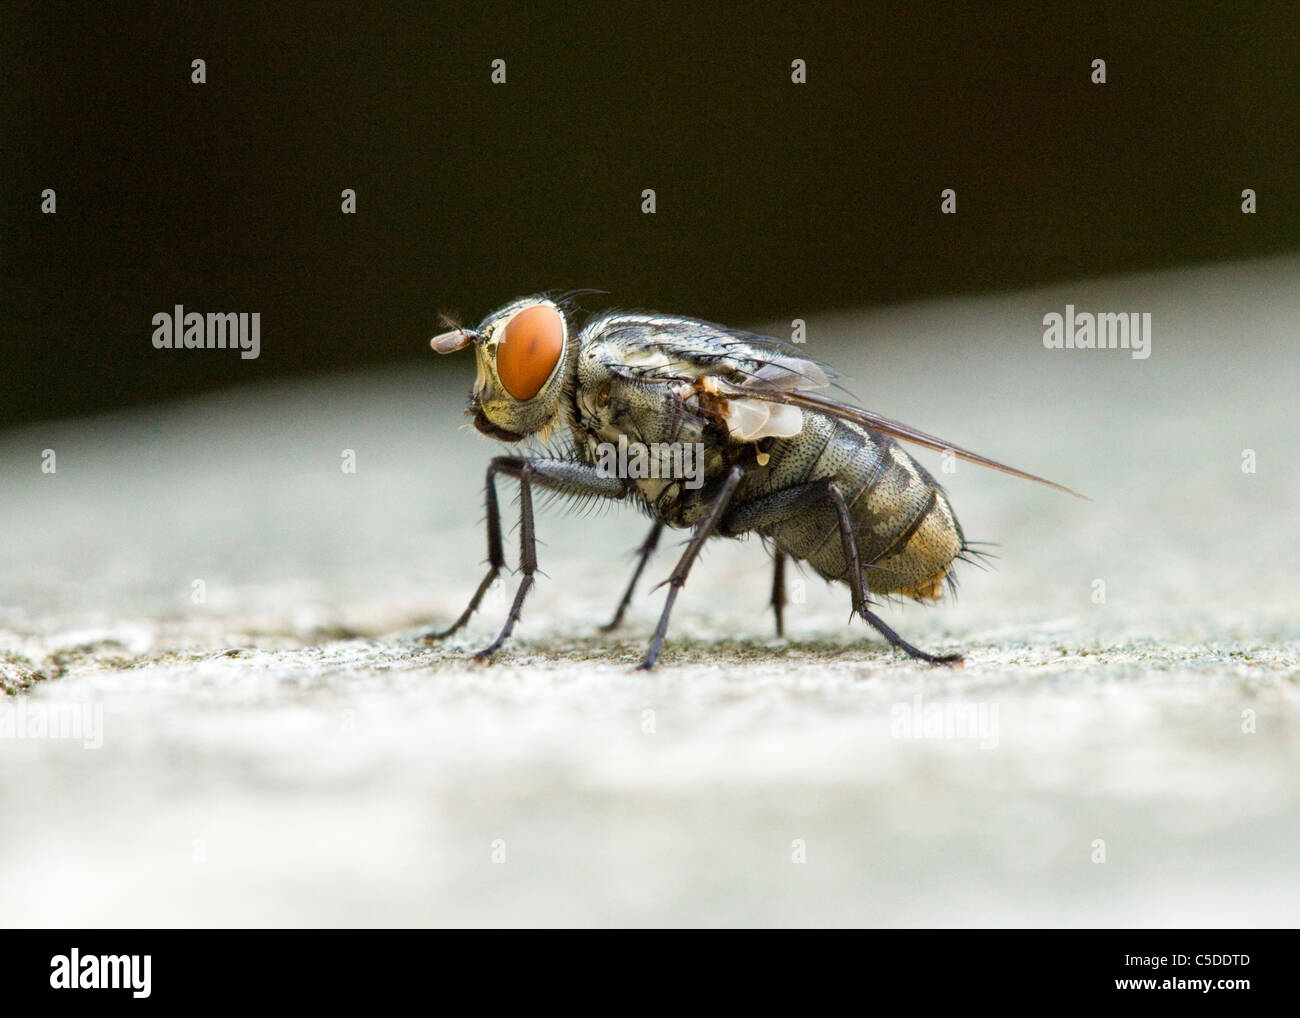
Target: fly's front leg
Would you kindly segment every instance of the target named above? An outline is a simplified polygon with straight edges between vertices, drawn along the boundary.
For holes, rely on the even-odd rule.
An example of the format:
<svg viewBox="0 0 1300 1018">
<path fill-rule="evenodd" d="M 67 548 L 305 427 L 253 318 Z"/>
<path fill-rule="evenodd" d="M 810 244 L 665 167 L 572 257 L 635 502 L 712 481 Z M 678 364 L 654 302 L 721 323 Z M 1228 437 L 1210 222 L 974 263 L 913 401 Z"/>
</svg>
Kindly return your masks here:
<svg viewBox="0 0 1300 1018">
<path fill-rule="evenodd" d="M 661 616 L 646 654 L 638 668 L 644 671 L 652 668 L 660 655 L 672 608 L 678 593 L 685 582 L 691 568 L 706 540 L 713 535 L 726 510 L 731 498 L 743 475 L 743 467 L 733 466 L 727 476 L 708 515 L 698 524 L 685 552 L 670 576 L 665 582 L 670 586 Z"/>
<path fill-rule="evenodd" d="M 494 478 L 499 472 L 515 478 L 520 482 L 520 570 L 523 575 L 504 626 L 495 641 L 474 656 L 481 661 L 490 660 L 509 637 L 520 617 L 523 602 L 534 584 L 537 565 L 532 491 L 534 484 L 563 494 L 621 499 L 627 495 L 626 482 L 618 478 L 604 476 L 594 466 L 567 460 L 500 456 L 492 459 L 487 472 L 488 541 L 490 571 L 478 588 L 467 609 L 452 627 L 438 636 L 448 635 L 463 626 L 479 605 L 484 594 L 504 566 L 499 509 Z"/>
<path fill-rule="evenodd" d="M 515 469 L 503 466 L 502 468 L 517 477 L 520 485 L 520 569 L 522 577 L 505 624 L 495 640 L 488 646 L 474 655 L 476 661 L 485 662 L 490 660 L 509 637 L 521 614 L 522 604 L 535 582 L 534 575 L 537 567 L 534 523 L 531 486 L 532 470 L 528 462 L 524 461 Z"/>
<path fill-rule="evenodd" d="M 662 522 L 656 521 L 646 538 L 638 550 L 639 560 L 629 584 L 619 604 L 612 620 L 599 628 L 607 632 L 615 630 L 620 626 L 627 608 L 633 596 L 634 590 L 650 557 L 656 549 L 664 526 Z"/>
<path fill-rule="evenodd" d="M 488 468 L 486 479 L 486 521 L 489 571 L 479 585 L 466 608 L 460 616 L 448 629 L 428 633 L 423 639 L 429 642 L 441 640 L 452 635 L 465 626 L 479 607 L 487 591 L 496 580 L 505 564 L 501 533 L 500 512 L 495 484 L 496 460 Z"/>
</svg>

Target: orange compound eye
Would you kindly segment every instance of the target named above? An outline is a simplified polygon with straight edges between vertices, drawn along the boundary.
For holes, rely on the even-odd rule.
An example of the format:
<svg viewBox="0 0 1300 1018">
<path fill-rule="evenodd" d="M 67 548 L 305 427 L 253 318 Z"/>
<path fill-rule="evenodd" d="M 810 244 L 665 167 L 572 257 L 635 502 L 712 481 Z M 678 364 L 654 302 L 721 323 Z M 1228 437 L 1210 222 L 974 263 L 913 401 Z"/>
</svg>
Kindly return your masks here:
<svg viewBox="0 0 1300 1018">
<path fill-rule="evenodd" d="M 527 400 L 536 395 L 553 371 L 562 353 L 564 334 L 564 324 L 557 310 L 547 305 L 536 305 L 517 313 L 507 326 L 496 352 L 496 367 L 499 378 L 510 395 L 518 400 Z"/>
</svg>

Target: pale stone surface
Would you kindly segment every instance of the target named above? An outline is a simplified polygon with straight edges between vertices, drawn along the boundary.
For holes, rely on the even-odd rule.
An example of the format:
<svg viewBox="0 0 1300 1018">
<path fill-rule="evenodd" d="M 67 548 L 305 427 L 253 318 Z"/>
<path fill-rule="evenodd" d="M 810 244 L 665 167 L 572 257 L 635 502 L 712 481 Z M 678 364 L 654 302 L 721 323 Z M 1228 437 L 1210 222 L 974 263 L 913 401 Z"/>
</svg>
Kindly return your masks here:
<svg viewBox="0 0 1300 1018">
<path fill-rule="evenodd" d="M 249 390 L 0 436 L 0 673 L 12 695 L 0 708 L 0 921 L 6 925 L 287 924 L 1295 924 L 1300 896 L 1300 698 L 1296 322 L 1300 320 L 1300 260 L 1280 259 L 863 314 L 810 317 L 808 350 L 838 366 L 866 405 L 1091 494 L 1091 505 L 963 464 L 943 478 L 969 536 L 1001 543 L 993 571 L 965 570 L 958 604 L 886 608 L 885 617 L 921 646 L 969 651 L 965 670 L 937 671 L 894 657 L 848 616 L 848 593 L 807 577 L 805 603 L 790 606 L 789 643 L 771 639 L 768 564 L 757 542 L 717 544 L 705 555 L 679 603 L 662 668 L 633 673 L 663 593 L 639 596 L 624 634 L 600 637 L 647 524 L 627 509 L 540 521 L 542 578 L 515 643 L 495 668 L 472 667 L 465 654 L 490 639 L 506 608 L 502 597 L 450 647 L 419 645 L 420 626 L 453 618 L 482 574 L 481 472 L 495 445 L 458 428 L 472 367 L 440 375 L 434 366 Z M 1041 317 L 1069 302 L 1081 310 L 1153 312 L 1154 355 L 1043 349 Z M 898 728 L 904 711 L 960 705 L 985 722 L 983 738 L 911 738 Z M 91 740 L 32 738 L 32 726 L 74 707 L 103 722 Z M 666 576 L 676 546 L 669 542 L 647 572 L 652 583 Z M 39 472 L 45 448 L 57 452 L 57 474 Z M 342 450 L 356 450 L 357 474 L 340 471 Z M 1106 582 L 1106 604 L 1093 604 L 1094 580 Z M 1240 470 L 1249 447 L 1259 471 Z"/>
</svg>

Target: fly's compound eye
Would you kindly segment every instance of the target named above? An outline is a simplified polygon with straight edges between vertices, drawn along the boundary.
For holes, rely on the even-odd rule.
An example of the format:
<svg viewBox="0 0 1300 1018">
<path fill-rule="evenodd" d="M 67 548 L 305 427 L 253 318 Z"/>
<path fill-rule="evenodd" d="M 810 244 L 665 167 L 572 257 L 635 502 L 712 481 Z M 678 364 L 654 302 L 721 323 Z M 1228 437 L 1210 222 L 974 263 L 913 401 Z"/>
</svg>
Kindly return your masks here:
<svg viewBox="0 0 1300 1018">
<path fill-rule="evenodd" d="M 527 400 L 535 396 L 552 373 L 562 353 L 564 336 L 564 323 L 558 311 L 549 305 L 536 305 L 519 312 L 508 323 L 496 351 L 497 374 L 508 393 L 517 400 Z"/>
</svg>

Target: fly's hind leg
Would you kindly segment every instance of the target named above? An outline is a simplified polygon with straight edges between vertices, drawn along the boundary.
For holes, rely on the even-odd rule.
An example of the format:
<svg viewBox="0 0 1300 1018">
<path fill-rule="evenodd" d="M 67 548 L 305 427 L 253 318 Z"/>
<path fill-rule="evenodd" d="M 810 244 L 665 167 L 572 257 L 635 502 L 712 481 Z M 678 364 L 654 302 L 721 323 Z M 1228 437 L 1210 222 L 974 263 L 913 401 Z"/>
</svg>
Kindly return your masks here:
<svg viewBox="0 0 1300 1018">
<path fill-rule="evenodd" d="M 905 652 L 910 656 L 927 662 L 931 664 L 951 666 L 959 665 L 964 661 L 962 653 L 954 653 L 942 655 L 934 655 L 919 649 L 903 639 L 888 625 L 871 611 L 865 611 L 864 617 L 892 646 Z"/>
<path fill-rule="evenodd" d="M 854 610 L 894 647 L 916 658 L 933 664 L 954 665 L 962 660 L 961 654 L 933 655 L 919 649 L 904 640 L 871 610 L 848 506 L 841 491 L 832 480 L 812 482 L 780 490 L 742 506 L 729 513 L 719 529 L 722 534 L 733 535 L 778 523 L 786 519 L 794 512 L 816 504 L 828 502 L 835 509 Z"/>
<path fill-rule="evenodd" d="M 914 658 L 938 665 L 954 665 L 963 661 L 962 654 L 934 655 L 923 651 L 904 640 L 870 609 L 850 515 L 842 493 L 832 481 L 827 486 L 827 495 L 836 509 L 844 556 L 848 568 L 849 582 L 852 593 L 854 609 L 894 647 L 903 651 Z"/>
<path fill-rule="evenodd" d="M 612 620 L 600 627 L 602 631 L 609 632 L 615 630 L 621 625 L 625 612 L 631 601 L 636 586 L 650 557 L 656 549 L 664 526 L 662 522 L 656 521 L 649 533 L 638 550 L 639 559 L 631 579 L 619 604 Z"/>
</svg>

